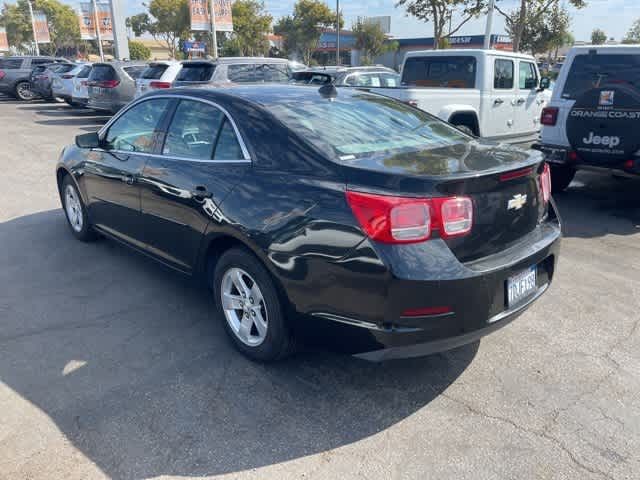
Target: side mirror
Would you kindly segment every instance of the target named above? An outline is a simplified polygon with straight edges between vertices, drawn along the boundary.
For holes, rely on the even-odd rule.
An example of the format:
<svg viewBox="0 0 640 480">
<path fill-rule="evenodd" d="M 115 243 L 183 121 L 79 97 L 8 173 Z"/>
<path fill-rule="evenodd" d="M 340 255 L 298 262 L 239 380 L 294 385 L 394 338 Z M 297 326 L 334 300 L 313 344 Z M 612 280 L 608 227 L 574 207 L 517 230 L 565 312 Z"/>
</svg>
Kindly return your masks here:
<svg viewBox="0 0 640 480">
<path fill-rule="evenodd" d="M 88 133 L 76 136 L 75 141 L 76 145 L 80 148 L 85 149 L 99 148 L 101 144 L 100 138 L 97 132 Z"/>
<path fill-rule="evenodd" d="M 540 82 L 540 90 L 543 91 L 549 89 L 551 84 L 551 81 L 549 77 L 543 77 Z"/>
</svg>

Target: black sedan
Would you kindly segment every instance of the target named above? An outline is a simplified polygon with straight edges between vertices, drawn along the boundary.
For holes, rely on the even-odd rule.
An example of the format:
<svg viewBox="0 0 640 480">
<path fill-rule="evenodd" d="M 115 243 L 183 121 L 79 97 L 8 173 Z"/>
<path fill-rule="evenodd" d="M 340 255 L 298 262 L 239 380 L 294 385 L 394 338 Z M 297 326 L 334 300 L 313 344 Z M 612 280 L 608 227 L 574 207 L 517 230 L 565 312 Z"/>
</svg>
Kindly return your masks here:
<svg viewBox="0 0 640 480">
<path fill-rule="evenodd" d="M 336 90 L 334 86 L 249 85 L 206 89 L 164 90 L 133 101 L 97 133 L 81 135 L 63 152 L 56 170 L 60 196 L 73 235 L 84 242 L 102 235 L 117 240 L 177 270 L 206 279 L 214 293 L 217 312 L 236 347 L 252 359 L 267 361 L 282 358 L 292 351 L 296 339 L 322 341 L 326 346 L 373 360 L 424 355 L 472 342 L 512 321 L 545 292 L 552 280 L 559 250 L 560 224 L 550 192 L 550 173 L 540 153 L 482 143 L 420 110 L 388 98 L 356 90 Z"/>
</svg>

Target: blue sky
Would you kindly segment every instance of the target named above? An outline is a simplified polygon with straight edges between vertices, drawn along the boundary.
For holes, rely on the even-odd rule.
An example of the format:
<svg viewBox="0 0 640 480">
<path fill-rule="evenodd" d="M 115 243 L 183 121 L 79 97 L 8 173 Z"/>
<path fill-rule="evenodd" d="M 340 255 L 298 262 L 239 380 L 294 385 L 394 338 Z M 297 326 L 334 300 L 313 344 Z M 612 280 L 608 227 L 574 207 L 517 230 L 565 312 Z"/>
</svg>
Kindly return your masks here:
<svg viewBox="0 0 640 480">
<path fill-rule="evenodd" d="M 578 11 L 571 9 L 572 17 L 572 30 L 577 40 L 589 40 L 591 31 L 595 28 L 602 28 L 611 37 L 621 39 L 629 29 L 633 21 L 640 18 L 640 0 L 587 0 L 589 7 Z M 398 37 L 427 37 L 432 35 L 432 26 L 406 16 L 403 9 L 394 7 L 396 0 L 341 0 L 341 8 L 346 18 L 348 27 L 359 16 L 367 16 L 388 15 L 392 17 L 392 34 Z M 275 18 L 291 13 L 295 0 L 265 0 L 265 5 Z M 464 26 L 460 33 L 465 35 L 478 34 L 484 33 L 485 18 L 474 19 Z M 142 0 L 120 0 L 127 5 L 128 14 L 143 11 Z M 496 15 L 493 33 L 504 33 L 504 24 L 500 15 Z M 515 0 L 497 0 L 506 8 L 513 7 L 519 2 Z M 61 0 L 71 5 L 77 5 L 78 1 Z M 327 0 L 328 4 L 335 8 L 335 0 Z"/>
</svg>

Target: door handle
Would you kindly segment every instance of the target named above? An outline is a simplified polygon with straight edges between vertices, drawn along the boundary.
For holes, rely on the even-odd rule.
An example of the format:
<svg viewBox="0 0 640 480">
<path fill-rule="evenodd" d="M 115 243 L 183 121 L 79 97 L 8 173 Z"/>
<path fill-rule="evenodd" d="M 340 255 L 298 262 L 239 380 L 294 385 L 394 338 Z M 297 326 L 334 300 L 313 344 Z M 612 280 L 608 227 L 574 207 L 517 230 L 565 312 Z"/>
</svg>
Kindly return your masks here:
<svg viewBox="0 0 640 480">
<path fill-rule="evenodd" d="M 494 105 L 502 105 L 504 102 L 504 100 L 500 98 L 494 100 Z"/>
<path fill-rule="evenodd" d="M 527 101 L 523 98 L 519 98 L 516 102 L 517 105 L 521 105 L 525 103 Z"/>
<path fill-rule="evenodd" d="M 121 178 L 122 181 L 128 185 L 133 185 L 135 182 L 135 177 L 132 175 L 123 175 Z"/>
<path fill-rule="evenodd" d="M 209 199 L 212 198 L 213 194 L 207 190 L 207 188 L 203 186 L 196 186 L 191 192 L 191 196 L 196 199 L 199 200 Z"/>
</svg>

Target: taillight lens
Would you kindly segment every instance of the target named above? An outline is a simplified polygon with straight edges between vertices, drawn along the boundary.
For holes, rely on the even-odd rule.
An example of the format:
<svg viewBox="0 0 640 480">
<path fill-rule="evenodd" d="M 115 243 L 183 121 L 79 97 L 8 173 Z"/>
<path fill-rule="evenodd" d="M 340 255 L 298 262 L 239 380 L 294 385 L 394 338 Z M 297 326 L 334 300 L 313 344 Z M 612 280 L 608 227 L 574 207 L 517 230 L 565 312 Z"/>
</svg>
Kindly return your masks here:
<svg viewBox="0 0 640 480">
<path fill-rule="evenodd" d="M 104 80 L 102 81 L 90 81 L 88 82 L 88 86 L 94 87 L 109 88 L 113 88 L 117 87 L 120 83 L 120 81 L 118 80 Z"/>
<path fill-rule="evenodd" d="M 171 83 L 167 82 L 156 81 L 152 81 L 151 83 L 150 81 L 150 87 L 156 89 L 166 89 L 171 88 Z"/>
<path fill-rule="evenodd" d="M 65 80 L 73 79 L 74 77 L 74 75 L 62 75 L 61 79 L 67 79 Z"/>
<path fill-rule="evenodd" d="M 371 239 L 388 244 L 416 243 L 428 240 L 434 230 L 438 230 L 442 238 L 449 238 L 464 235 L 470 232 L 473 224 L 473 205 L 471 199 L 464 197 L 451 197 L 427 199 L 390 196 L 348 191 L 346 193 L 347 200 L 358 221 L 365 232 Z"/>
<path fill-rule="evenodd" d="M 6 74 L 4 71 L 0 70 L 0 80 L 4 78 Z"/>
<path fill-rule="evenodd" d="M 544 202 L 548 203 L 551 197 L 551 188 L 552 190 L 551 181 L 551 173 L 549 165 L 546 162 L 544 165 L 543 171 L 540 176 L 540 186 L 542 193 Z"/>
<path fill-rule="evenodd" d="M 557 122 L 559 110 L 557 107 L 546 107 L 542 109 L 541 120 L 541 124 L 548 126 L 555 126 Z"/>
</svg>

